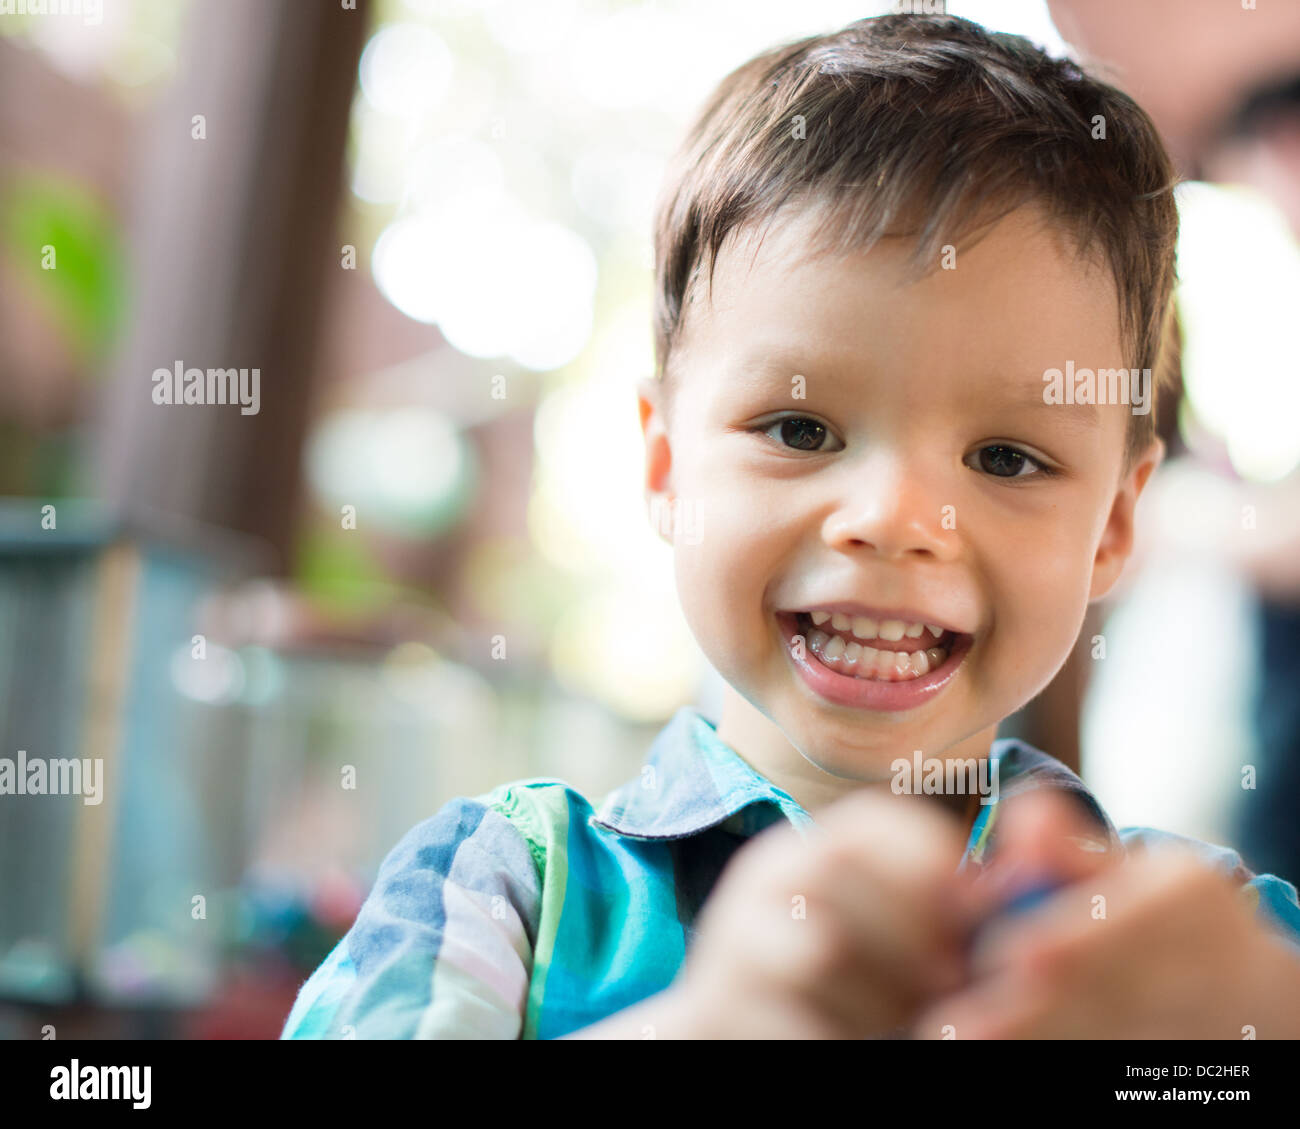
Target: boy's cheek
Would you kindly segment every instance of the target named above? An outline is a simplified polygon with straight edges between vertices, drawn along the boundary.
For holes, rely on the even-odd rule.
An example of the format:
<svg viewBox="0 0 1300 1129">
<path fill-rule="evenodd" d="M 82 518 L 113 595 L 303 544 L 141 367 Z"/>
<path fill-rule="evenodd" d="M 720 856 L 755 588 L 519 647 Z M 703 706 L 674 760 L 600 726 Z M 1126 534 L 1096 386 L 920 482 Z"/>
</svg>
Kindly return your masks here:
<svg viewBox="0 0 1300 1129">
<path fill-rule="evenodd" d="M 1086 616 L 1089 577 L 1076 569 L 1047 569 L 1030 558 L 1018 563 L 993 598 L 994 629 L 1016 673 L 1019 696 L 1027 700 L 1047 686 L 1068 659 L 1079 640 L 1079 632 Z"/>
</svg>

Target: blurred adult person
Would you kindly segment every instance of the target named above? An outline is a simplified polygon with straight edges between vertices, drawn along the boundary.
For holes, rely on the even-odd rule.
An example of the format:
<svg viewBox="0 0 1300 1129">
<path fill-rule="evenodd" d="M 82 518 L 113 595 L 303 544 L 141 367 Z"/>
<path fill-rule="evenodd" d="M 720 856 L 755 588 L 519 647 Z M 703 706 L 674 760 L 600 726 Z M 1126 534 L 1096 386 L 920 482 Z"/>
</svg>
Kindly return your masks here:
<svg viewBox="0 0 1300 1129">
<path fill-rule="evenodd" d="M 1248 184 L 1272 199 L 1300 239 L 1300 4 L 1230 0 L 1048 0 L 1052 17 L 1062 37 L 1076 49 L 1083 62 L 1102 68 L 1150 113 L 1183 177 L 1205 181 Z M 1171 507 L 1157 523 L 1165 539 L 1192 551 L 1221 553 L 1249 579 L 1258 594 L 1259 681 L 1253 710 L 1259 757 L 1257 788 L 1244 791 L 1236 815 L 1236 843 L 1251 866 L 1297 880 L 1300 869 L 1300 470 L 1269 486 L 1230 481 L 1204 467 L 1184 466 L 1169 476 L 1185 497 L 1189 481 L 1214 501 L 1201 513 L 1217 515 L 1217 520 L 1181 521 Z M 1256 529 L 1243 537 L 1239 518 L 1244 505 L 1255 506 Z M 1163 497 L 1158 480 L 1152 483 L 1153 510 Z M 1278 363 L 1294 365 L 1294 358 L 1281 356 Z M 1242 255 L 1248 265 L 1251 248 L 1244 245 Z"/>
</svg>

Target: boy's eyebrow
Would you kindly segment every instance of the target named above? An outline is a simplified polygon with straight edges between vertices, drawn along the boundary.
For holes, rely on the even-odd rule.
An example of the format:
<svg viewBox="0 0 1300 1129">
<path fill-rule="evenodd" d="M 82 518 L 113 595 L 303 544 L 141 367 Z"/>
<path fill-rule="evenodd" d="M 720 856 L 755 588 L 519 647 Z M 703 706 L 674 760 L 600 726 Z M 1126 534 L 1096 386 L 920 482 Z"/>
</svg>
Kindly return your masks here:
<svg viewBox="0 0 1300 1129">
<path fill-rule="evenodd" d="M 793 358 L 769 350 L 760 352 L 744 352 L 725 361 L 721 367 L 722 374 L 728 385 L 737 390 L 746 391 L 756 391 L 776 385 L 791 387 L 796 376 L 803 376 L 806 381 L 811 368 L 806 359 L 802 367 L 793 363 Z"/>
<path fill-rule="evenodd" d="M 1097 405 L 1084 403 L 1064 404 L 1048 403 L 1043 400 L 1040 386 L 1036 390 L 1036 409 L 1050 410 L 1053 418 L 1068 429 L 1074 431 L 1095 431 L 1100 428 L 1101 415 Z"/>
<path fill-rule="evenodd" d="M 836 368 L 824 358 L 802 355 L 802 366 L 796 362 L 797 350 L 789 350 L 773 345 L 761 345 L 740 351 L 723 366 L 726 377 L 737 385 L 758 388 L 778 382 L 787 383 L 795 376 L 815 369 L 834 376 Z M 1048 403 L 1043 396 L 1044 383 L 1041 379 L 1025 384 L 1023 393 L 1006 399 L 1001 405 L 1010 411 L 1025 411 L 1032 409 L 1037 418 L 1041 410 L 1051 409 L 1051 418 L 1071 432 L 1095 432 L 1101 428 L 1102 417 L 1098 405 L 1085 403 Z"/>
<path fill-rule="evenodd" d="M 786 347 L 763 341 L 752 341 L 746 348 L 739 350 L 728 358 L 726 368 L 733 376 L 748 377 L 753 380 L 767 380 L 780 376 L 793 376 L 801 371 L 800 360 L 805 368 L 812 363 L 820 363 L 818 358 L 808 356 L 807 351 L 794 347 Z"/>
</svg>

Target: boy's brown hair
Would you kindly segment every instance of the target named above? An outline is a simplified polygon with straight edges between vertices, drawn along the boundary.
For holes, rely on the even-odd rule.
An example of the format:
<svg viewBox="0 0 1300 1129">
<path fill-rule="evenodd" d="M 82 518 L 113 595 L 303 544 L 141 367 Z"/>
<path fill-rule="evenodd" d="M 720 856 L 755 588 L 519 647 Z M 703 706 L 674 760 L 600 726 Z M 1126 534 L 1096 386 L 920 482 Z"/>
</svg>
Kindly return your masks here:
<svg viewBox="0 0 1300 1129">
<path fill-rule="evenodd" d="M 1021 36 L 992 32 L 962 18 L 893 15 L 859 20 L 834 33 L 806 38 L 762 53 L 726 76 L 707 102 L 672 160 L 655 208 L 655 376 L 669 384 L 688 306 L 701 275 L 711 283 L 715 259 L 728 234 L 764 226 L 786 205 L 824 208 L 821 238 L 809 253 L 869 248 L 884 234 L 913 234 L 916 238 L 912 264 L 918 275 L 940 266 L 941 251 L 1025 203 L 1037 202 L 1072 235 L 1079 248 L 1109 265 L 1117 285 L 1126 367 L 1153 370 L 1152 399 L 1166 376 L 1160 344 L 1172 309 L 1178 218 L 1173 198 L 1174 170 L 1152 122 L 1131 98 L 1065 60 L 1052 59 Z M 1152 441 L 1156 412 L 1131 416 L 1125 467 Z"/>
</svg>

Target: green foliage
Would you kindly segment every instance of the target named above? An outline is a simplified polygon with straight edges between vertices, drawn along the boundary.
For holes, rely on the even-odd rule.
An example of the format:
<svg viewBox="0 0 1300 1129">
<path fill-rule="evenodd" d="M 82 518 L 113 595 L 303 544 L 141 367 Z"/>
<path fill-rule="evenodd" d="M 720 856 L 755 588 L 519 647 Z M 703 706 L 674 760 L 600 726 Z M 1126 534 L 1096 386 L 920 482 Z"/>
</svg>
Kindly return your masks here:
<svg viewBox="0 0 1300 1129">
<path fill-rule="evenodd" d="M 74 183 L 48 175 L 24 174 L 9 179 L 0 195 L 0 250 L 15 268 L 24 287 L 45 307 L 66 338 L 77 361 L 90 372 L 104 358 L 123 322 L 125 283 L 124 255 L 115 219 L 95 197 Z M 53 248 L 53 269 L 44 268 L 49 248 Z"/>
<path fill-rule="evenodd" d="M 367 550 L 363 538 L 354 531 L 343 530 L 325 521 L 315 521 L 308 526 L 300 540 L 297 556 L 296 580 L 303 594 L 334 612 L 358 612 L 383 605 L 392 594 L 382 568 Z"/>
</svg>

